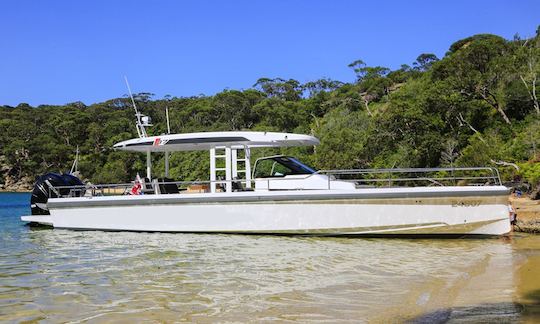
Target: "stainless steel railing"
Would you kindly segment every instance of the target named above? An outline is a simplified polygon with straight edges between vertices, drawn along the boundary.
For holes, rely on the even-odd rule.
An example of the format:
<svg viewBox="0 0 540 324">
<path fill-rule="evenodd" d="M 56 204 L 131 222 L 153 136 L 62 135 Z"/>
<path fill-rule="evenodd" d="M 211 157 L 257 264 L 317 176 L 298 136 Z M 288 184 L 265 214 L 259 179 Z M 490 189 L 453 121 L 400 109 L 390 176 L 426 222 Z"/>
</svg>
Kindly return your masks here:
<svg viewBox="0 0 540 324">
<path fill-rule="evenodd" d="M 364 169 L 342 170 L 320 170 L 315 173 L 329 175 L 329 181 L 333 178 L 336 180 L 354 182 L 360 185 L 386 186 L 391 187 L 398 183 L 409 186 L 413 185 L 413 183 L 417 186 L 422 184 L 432 186 L 430 185 L 446 186 L 451 185 L 455 186 L 464 185 L 502 185 L 499 172 L 496 168 L 488 167 L 462 167 L 458 168 L 405 168 L 383 169 Z"/>
<path fill-rule="evenodd" d="M 302 181 L 318 175 L 326 175 L 327 189 L 331 189 L 333 181 L 338 181 L 354 183 L 356 188 L 374 187 L 372 188 L 385 187 L 443 186 L 485 186 L 502 185 L 499 172 L 496 168 L 486 167 L 470 167 L 466 168 L 410 168 L 376 169 L 338 170 L 321 170 L 303 177 L 293 179 L 281 177 L 264 178 L 251 180 L 252 188 L 256 187 L 257 182 L 266 182 L 266 190 L 279 190 L 280 186 L 275 186 L 281 181 Z M 83 186 L 49 186 L 49 197 L 78 197 L 83 196 L 88 197 L 114 195 L 127 195 L 135 183 L 109 184 L 94 185 L 89 183 Z M 162 181 L 142 182 L 141 194 L 163 194 L 159 188 L 169 184 L 177 187 L 179 192 L 187 192 L 193 185 L 209 185 L 201 189 L 209 189 L 213 184 L 225 190 L 225 186 L 229 183 L 237 190 L 247 190 L 247 181 L 243 179 L 235 179 L 233 180 L 199 181 Z"/>
</svg>

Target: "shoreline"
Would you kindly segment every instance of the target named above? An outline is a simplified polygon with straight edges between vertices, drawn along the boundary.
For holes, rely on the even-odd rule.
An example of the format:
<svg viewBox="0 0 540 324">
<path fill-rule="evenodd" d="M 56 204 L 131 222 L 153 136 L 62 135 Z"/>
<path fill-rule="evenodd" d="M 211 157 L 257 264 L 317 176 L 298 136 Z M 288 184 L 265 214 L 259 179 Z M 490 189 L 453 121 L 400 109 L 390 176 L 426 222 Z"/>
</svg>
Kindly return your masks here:
<svg viewBox="0 0 540 324">
<path fill-rule="evenodd" d="M 25 190 L 9 189 L 0 189 L 0 193 L 32 193 L 32 190 Z"/>
</svg>

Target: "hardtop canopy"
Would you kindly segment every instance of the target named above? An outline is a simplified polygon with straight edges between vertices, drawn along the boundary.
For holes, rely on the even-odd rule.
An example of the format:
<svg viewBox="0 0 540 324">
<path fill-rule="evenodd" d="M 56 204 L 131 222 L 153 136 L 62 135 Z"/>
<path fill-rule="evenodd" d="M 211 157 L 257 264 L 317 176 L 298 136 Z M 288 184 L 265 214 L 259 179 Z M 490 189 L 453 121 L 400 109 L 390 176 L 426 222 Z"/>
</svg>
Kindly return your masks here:
<svg viewBox="0 0 540 324">
<path fill-rule="evenodd" d="M 205 132 L 163 135 L 147 137 L 136 138 L 116 143 L 113 148 L 121 150 L 141 152 L 163 152 L 186 151 L 196 151 L 227 147 L 234 149 L 270 147 L 280 147 L 303 146 L 317 145 L 320 143 L 318 139 L 310 135 L 286 133 L 268 132 L 240 131 L 226 131 L 222 132 Z"/>
</svg>

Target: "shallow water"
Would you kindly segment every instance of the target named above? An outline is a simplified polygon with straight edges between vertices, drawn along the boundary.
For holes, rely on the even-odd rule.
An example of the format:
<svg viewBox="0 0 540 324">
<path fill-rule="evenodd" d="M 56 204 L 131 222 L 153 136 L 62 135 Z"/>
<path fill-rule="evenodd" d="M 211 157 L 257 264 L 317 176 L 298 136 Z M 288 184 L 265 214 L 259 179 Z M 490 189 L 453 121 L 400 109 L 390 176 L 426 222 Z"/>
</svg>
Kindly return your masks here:
<svg viewBox="0 0 540 324">
<path fill-rule="evenodd" d="M 491 322 L 540 321 L 540 236 L 516 235 L 510 238 L 484 239 L 381 239 L 179 234 L 104 232 L 82 232 L 27 227 L 19 221 L 19 216 L 29 213 L 28 194 L 0 194 L 0 321 L 44 320 L 50 322 L 166 321 L 226 322 L 267 321 L 273 320 L 297 322 L 315 321 L 326 322 Z"/>
</svg>

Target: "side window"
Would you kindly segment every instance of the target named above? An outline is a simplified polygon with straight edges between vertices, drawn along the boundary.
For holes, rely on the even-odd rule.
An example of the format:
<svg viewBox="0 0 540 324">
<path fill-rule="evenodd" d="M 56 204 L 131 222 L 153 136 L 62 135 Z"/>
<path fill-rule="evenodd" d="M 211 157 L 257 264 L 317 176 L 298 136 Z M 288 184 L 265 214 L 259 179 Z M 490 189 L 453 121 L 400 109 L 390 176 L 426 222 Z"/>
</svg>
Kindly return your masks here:
<svg viewBox="0 0 540 324">
<path fill-rule="evenodd" d="M 291 171 L 290 169 L 283 165 L 277 162 L 274 162 L 272 173 L 271 175 L 274 177 L 279 177 L 288 175 Z"/>
<path fill-rule="evenodd" d="M 253 174 L 255 178 L 282 177 L 289 175 L 311 174 L 317 171 L 305 165 L 293 158 L 282 156 L 277 156 L 258 160 L 256 164 L 255 169 Z"/>
<path fill-rule="evenodd" d="M 262 178 L 271 177 L 272 167 L 275 161 L 271 159 L 266 159 L 264 160 L 259 160 L 256 165 L 256 169 L 254 171 L 254 178 Z"/>
</svg>

